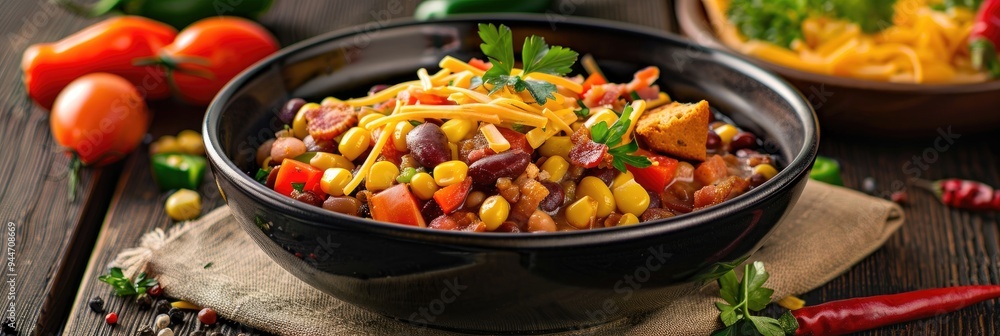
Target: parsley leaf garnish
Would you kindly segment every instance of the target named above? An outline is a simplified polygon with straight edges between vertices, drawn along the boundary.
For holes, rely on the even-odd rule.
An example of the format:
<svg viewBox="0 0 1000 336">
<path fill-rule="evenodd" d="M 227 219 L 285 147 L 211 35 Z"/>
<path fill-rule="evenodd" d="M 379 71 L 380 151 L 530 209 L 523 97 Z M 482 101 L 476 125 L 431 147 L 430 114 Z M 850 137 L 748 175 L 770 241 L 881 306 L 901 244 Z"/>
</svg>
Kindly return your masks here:
<svg viewBox="0 0 1000 336">
<path fill-rule="evenodd" d="M 304 190 L 305 183 L 291 183 L 291 185 L 293 188 L 295 190 L 299 192 L 303 192 L 303 188 Z"/>
<path fill-rule="evenodd" d="M 783 316 L 781 320 L 763 316 L 755 316 L 750 314 L 764 309 L 769 303 L 774 290 L 763 287 L 764 283 L 769 277 L 762 262 L 756 262 L 745 265 L 742 280 L 738 279 L 735 271 L 731 270 L 717 280 L 720 287 L 720 296 L 726 302 L 716 302 L 716 306 L 720 311 L 720 319 L 726 327 L 713 333 L 712 336 L 737 336 L 748 335 L 781 336 L 788 334 L 794 334 L 797 324 L 793 325 Z"/>
<path fill-rule="evenodd" d="M 515 61 L 514 57 L 512 32 L 509 27 L 502 25 L 498 27 L 492 24 L 479 24 L 479 35 L 484 42 L 479 46 L 493 65 L 483 76 L 482 81 L 493 86 L 488 93 L 492 94 L 506 87 L 510 87 L 519 92 L 527 90 L 539 105 L 545 104 L 548 98 L 553 98 L 557 88 L 554 84 L 545 81 L 535 80 L 527 80 L 521 77 L 533 72 L 543 73 L 562 76 L 569 72 L 571 67 L 576 61 L 579 54 L 570 49 L 558 46 L 549 46 L 542 37 L 534 35 L 526 38 L 522 50 L 522 60 L 524 67 L 521 76 L 510 75 Z"/>
<path fill-rule="evenodd" d="M 579 117 L 583 117 L 585 118 L 589 116 L 590 112 L 589 108 L 580 100 L 578 98 L 578 104 L 581 108 L 577 110 L 574 110 L 574 113 Z"/>
<path fill-rule="evenodd" d="M 255 180 L 259 182 L 259 183 L 266 184 L 266 181 L 269 174 L 270 173 L 270 169 L 259 168 L 255 176 Z"/>
<path fill-rule="evenodd" d="M 99 281 L 104 282 L 112 286 L 117 296 L 128 296 L 142 294 L 146 293 L 147 289 L 158 284 L 157 280 L 152 278 L 148 278 L 145 272 L 139 274 L 134 281 L 131 280 L 123 274 L 121 268 L 115 267 L 109 270 L 109 274 L 101 275 L 98 279 Z"/>
<path fill-rule="evenodd" d="M 597 143 L 607 144 L 609 148 L 608 153 L 612 155 L 613 160 L 612 165 L 617 169 L 623 173 L 627 171 L 626 165 L 641 168 L 649 167 L 653 163 L 646 157 L 631 154 L 639 149 L 638 144 L 634 141 L 630 141 L 623 145 L 612 147 L 621 143 L 623 137 L 630 125 L 630 116 L 633 110 L 632 106 L 626 106 L 619 119 L 610 126 L 608 126 L 606 121 L 602 121 L 592 126 L 590 130 L 592 140 Z"/>
</svg>

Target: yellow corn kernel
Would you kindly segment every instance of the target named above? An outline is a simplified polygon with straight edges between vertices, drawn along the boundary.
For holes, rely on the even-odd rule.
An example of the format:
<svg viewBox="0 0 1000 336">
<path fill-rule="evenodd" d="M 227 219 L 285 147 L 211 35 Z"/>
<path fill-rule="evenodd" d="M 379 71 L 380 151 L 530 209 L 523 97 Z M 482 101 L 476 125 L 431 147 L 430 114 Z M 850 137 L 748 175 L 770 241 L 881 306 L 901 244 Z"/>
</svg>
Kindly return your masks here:
<svg viewBox="0 0 1000 336">
<path fill-rule="evenodd" d="M 434 194 L 439 188 L 434 179 L 430 174 L 421 172 L 416 174 L 411 178 L 410 185 L 411 190 L 416 196 L 422 200 L 428 200 L 432 198 Z"/>
<path fill-rule="evenodd" d="M 776 168 L 769 164 L 759 164 L 753 168 L 753 174 L 761 174 L 767 180 L 769 180 L 775 176 L 778 172 Z"/>
<path fill-rule="evenodd" d="M 617 224 L 617 226 L 624 226 L 637 224 L 639 223 L 639 219 L 637 216 L 630 213 L 625 213 L 619 220 Z"/>
<path fill-rule="evenodd" d="M 347 131 L 338 146 L 338 149 L 343 156 L 349 160 L 353 160 L 365 152 L 370 145 L 371 139 L 371 133 L 366 129 L 359 127 L 353 127 Z"/>
<path fill-rule="evenodd" d="M 300 108 L 293 119 L 292 126 L 292 130 L 295 137 L 302 139 L 309 135 L 307 127 L 307 121 L 305 117 L 307 111 L 321 108 L 320 104 L 312 103 L 307 103 Z"/>
<path fill-rule="evenodd" d="M 616 113 L 609 109 L 604 109 L 591 115 L 584 124 L 585 127 L 590 128 L 602 121 L 606 122 L 608 126 L 610 126 L 619 119 Z"/>
<path fill-rule="evenodd" d="M 730 124 L 725 124 L 714 129 L 714 131 L 721 139 L 724 144 L 728 145 L 736 134 L 740 131 L 734 126 Z"/>
<path fill-rule="evenodd" d="M 597 217 L 603 217 L 607 216 L 616 209 L 615 198 L 611 191 L 605 183 L 599 178 L 592 176 L 588 176 L 583 178 L 576 188 L 576 196 L 578 199 L 584 197 L 589 197 L 597 202 L 598 206 L 597 211 Z"/>
<path fill-rule="evenodd" d="M 585 229 L 590 227 L 592 223 L 596 218 L 598 210 L 598 202 L 589 196 L 584 196 L 573 203 L 566 207 L 565 212 L 566 219 L 569 224 L 579 229 Z"/>
<path fill-rule="evenodd" d="M 169 217 L 177 221 L 180 221 L 193 219 L 200 215 L 202 208 L 200 195 L 195 191 L 187 189 L 181 189 L 169 196 L 166 201 L 165 206 L 165 210 Z"/>
<path fill-rule="evenodd" d="M 401 122 L 397 124 L 393 134 L 392 140 L 396 150 L 403 152 L 407 151 L 406 137 L 409 132 L 415 127 L 408 122 Z"/>
<path fill-rule="evenodd" d="M 434 179 L 438 186 L 445 187 L 462 182 L 467 176 L 468 167 L 466 163 L 458 160 L 452 160 L 440 164 L 435 167 L 433 171 Z"/>
<path fill-rule="evenodd" d="M 309 163 L 311 166 L 324 171 L 331 168 L 342 168 L 351 171 L 356 167 L 352 162 L 341 155 L 323 152 L 317 152 L 312 158 Z"/>
<path fill-rule="evenodd" d="M 440 127 L 442 131 L 447 137 L 449 141 L 456 143 L 464 139 L 476 126 L 476 122 L 471 120 L 463 119 L 452 119 L 443 123 Z"/>
<path fill-rule="evenodd" d="M 205 145 L 202 136 L 199 132 L 191 130 L 183 130 L 176 136 L 177 145 L 179 146 L 183 153 L 194 155 L 205 155 Z"/>
<path fill-rule="evenodd" d="M 452 161 L 453 160 L 459 160 L 459 148 L 457 144 L 453 142 L 449 142 L 448 145 L 451 152 Z"/>
<path fill-rule="evenodd" d="M 510 205 L 508 201 L 501 196 L 495 195 L 487 198 L 483 202 L 479 210 L 480 219 L 485 223 L 487 231 L 493 231 L 507 219 L 510 209 Z"/>
<path fill-rule="evenodd" d="M 480 131 L 484 136 L 490 148 L 496 153 L 500 153 L 509 149 L 510 149 L 510 144 L 493 124 L 486 124 L 480 128 Z"/>
<path fill-rule="evenodd" d="M 610 187 L 613 190 L 627 182 L 634 179 L 634 177 L 630 170 L 623 173 L 620 173 L 614 178 Z"/>
<path fill-rule="evenodd" d="M 381 118 L 385 116 L 379 113 L 370 113 L 360 118 L 358 124 L 360 126 L 366 125 L 370 122 Z"/>
<path fill-rule="evenodd" d="M 372 166 L 365 181 L 366 189 L 370 191 L 375 192 L 387 189 L 392 186 L 400 172 L 400 171 L 396 165 L 388 161 L 379 161 Z"/>
<path fill-rule="evenodd" d="M 160 138 L 156 141 L 150 144 L 150 154 L 171 153 L 178 153 L 183 152 L 182 148 L 175 137 L 167 135 Z"/>
<path fill-rule="evenodd" d="M 320 182 L 320 186 L 322 191 L 332 196 L 343 196 L 343 190 L 353 178 L 352 173 L 346 169 L 333 167 L 335 168 L 331 168 L 325 169 Z"/>
<path fill-rule="evenodd" d="M 559 156 L 553 156 L 546 159 L 542 166 L 542 170 L 548 172 L 550 181 L 558 183 L 562 181 L 566 174 L 570 165 L 563 157 Z"/>
<path fill-rule="evenodd" d="M 554 136 L 547 140 L 539 149 L 541 155 L 548 157 L 560 156 L 568 159 L 569 153 L 573 146 L 569 136 Z"/>
<path fill-rule="evenodd" d="M 645 189 L 634 180 L 628 180 L 613 190 L 614 198 L 619 211 L 623 213 L 630 214 L 638 216 L 645 212 L 650 203 L 650 198 Z"/>
</svg>

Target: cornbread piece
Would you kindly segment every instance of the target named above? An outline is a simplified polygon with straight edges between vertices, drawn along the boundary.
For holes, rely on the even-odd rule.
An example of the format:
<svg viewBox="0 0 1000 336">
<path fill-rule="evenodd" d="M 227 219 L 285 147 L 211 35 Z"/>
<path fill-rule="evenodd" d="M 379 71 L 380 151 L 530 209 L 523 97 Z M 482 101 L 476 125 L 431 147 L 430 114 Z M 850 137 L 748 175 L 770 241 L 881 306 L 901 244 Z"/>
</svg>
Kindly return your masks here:
<svg viewBox="0 0 1000 336">
<path fill-rule="evenodd" d="M 650 149 L 684 159 L 705 161 L 707 149 L 706 144 L 710 112 L 708 103 L 703 100 L 694 104 L 672 103 L 644 113 L 637 122 L 636 129 L 637 137 L 647 145 Z"/>
</svg>

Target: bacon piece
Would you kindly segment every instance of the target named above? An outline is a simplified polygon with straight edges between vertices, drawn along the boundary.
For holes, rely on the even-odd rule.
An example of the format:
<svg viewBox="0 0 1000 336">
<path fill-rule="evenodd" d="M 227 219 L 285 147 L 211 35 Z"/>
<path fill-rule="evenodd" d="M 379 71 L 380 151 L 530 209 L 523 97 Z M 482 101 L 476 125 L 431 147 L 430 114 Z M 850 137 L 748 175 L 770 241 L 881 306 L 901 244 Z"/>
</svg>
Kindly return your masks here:
<svg viewBox="0 0 1000 336">
<path fill-rule="evenodd" d="M 307 123 L 307 129 L 310 135 L 316 140 L 332 140 L 339 135 L 345 132 L 351 127 L 357 124 L 358 120 L 355 113 L 350 105 L 344 104 L 332 104 L 327 106 L 322 106 L 317 109 L 312 109 L 305 112 L 305 116 Z"/>
</svg>

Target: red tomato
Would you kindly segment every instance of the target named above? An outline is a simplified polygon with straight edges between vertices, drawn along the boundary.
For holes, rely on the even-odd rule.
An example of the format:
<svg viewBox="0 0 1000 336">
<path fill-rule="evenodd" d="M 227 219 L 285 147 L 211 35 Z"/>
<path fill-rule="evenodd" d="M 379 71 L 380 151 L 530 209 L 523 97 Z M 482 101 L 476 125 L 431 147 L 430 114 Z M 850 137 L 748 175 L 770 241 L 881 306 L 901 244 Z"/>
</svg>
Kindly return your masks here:
<svg viewBox="0 0 1000 336">
<path fill-rule="evenodd" d="M 116 75 L 105 73 L 93 73 L 81 77 L 69 83 L 56 98 L 50 116 L 51 131 L 57 143 L 73 151 L 79 158 L 83 164 L 100 166 L 118 161 L 137 147 L 146 133 L 150 122 L 150 116 L 141 95 L 134 85 L 125 79 Z"/>
<path fill-rule="evenodd" d="M 372 218 L 376 220 L 420 227 L 427 227 L 422 215 L 416 199 L 410 191 L 407 184 L 398 184 L 371 196 L 369 204 Z"/>
<path fill-rule="evenodd" d="M 454 184 L 440 189 L 433 194 L 433 198 L 445 213 L 449 214 L 459 209 L 465 202 L 467 197 L 471 191 L 472 185 L 472 178 L 467 178 L 460 183 Z"/>
<path fill-rule="evenodd" d="M 292 159 L 287 158 L 282 161 L 275 183 L 274 190 L 286 196 L 291 196 L 292 192 L 296 188 L 292 185 L 302 183 L 301 191 L 312 191 L 321 196 L 326 196 L 320 185 L 320 181 L 324 172 L 315 168 L 308 164 Z"/>
<path fill-rule="evenodd" d="M 583 82 L 582 87 L 582 91 L 580 95 L 581 97 L 589 91 L 593 86 L 598 85 L 606 84 L 607 82 L 601 74 L 597 73 L 593 73 Z"/>
<path fill-rule="evenodd" d="M 161 50 L 162 62 L 169 68 L 173 68 L 172 77 L 180 98 L 189 103 L 206 106 L 226 83 L 246 68 L 278 50 L 279 46 L 274 37 L 265 29 L 253 21 L 234 17 L 214 17 L 201 20 L 187 27 L 178 34 L 174 42 Z"/>
<path fill-rule="evenodd" d="M 643 155 L 649 158 L 653 165 L 643 168 L 639 168 L 631 166 L 627 166 L 627 170 L 633 174 L 635 181 L 641 185 L 644 189 L 655 192 L 658 194 L 664 191 L 669 183 L 672 182 L 675 176 L 677 167 L 679 162 L 675 159 L 646 152 L 638 155 Z"/>
</svg>

